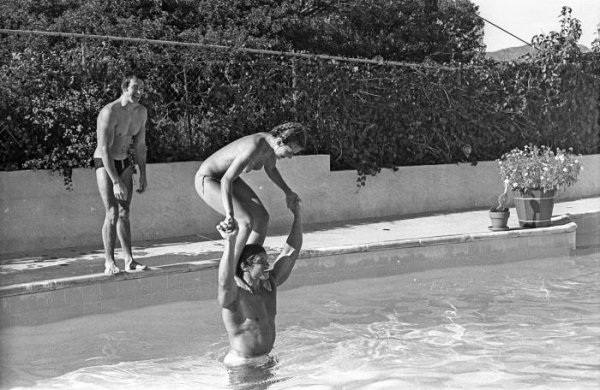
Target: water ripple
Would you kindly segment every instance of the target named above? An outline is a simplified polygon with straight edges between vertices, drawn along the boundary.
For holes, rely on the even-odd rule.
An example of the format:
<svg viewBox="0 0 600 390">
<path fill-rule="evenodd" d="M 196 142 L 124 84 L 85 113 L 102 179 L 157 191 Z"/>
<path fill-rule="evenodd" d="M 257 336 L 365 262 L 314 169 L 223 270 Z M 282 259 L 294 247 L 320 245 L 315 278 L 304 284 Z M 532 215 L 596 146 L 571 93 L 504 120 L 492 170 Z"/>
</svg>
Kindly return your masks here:
<svg viewBox="0 0 600 390">
<path fill-rule="evenodd" d="M 229 347 L 214 301 L 167 305 L 77 321 L 66 321 L 58 325 L 18 329 L 2 335 L 2 341 L 28 346 L 22 356 L 14 352 L 8 374 L 12 386 L 31 386 L 44 389 L 83 388 L 156 389 L 160 388 L 261 389 L 383 389 L 409 388 L 430 389 L 444 388 L 459 389 L 597 389 L 600 384 L 600 262 L 589 257 L 576 257 L 565 261 L 541 260 L 512 264 L 433 271 L 368 280 L 358 280 L 281 291 L 279 299 L 278 332 L 274 353 L 277 365 L 256 371 L 227 372 L 221 362 Z M 63 345 L 55 351 L 43 350 L 33 353 L 33 345 L 43 345 L 48 334 L 60 334 L 60 325 L 69 329 L 51 345 Z M 124 331 L 122 324 L 153 324 L 149 329 Z"/>
</svg>

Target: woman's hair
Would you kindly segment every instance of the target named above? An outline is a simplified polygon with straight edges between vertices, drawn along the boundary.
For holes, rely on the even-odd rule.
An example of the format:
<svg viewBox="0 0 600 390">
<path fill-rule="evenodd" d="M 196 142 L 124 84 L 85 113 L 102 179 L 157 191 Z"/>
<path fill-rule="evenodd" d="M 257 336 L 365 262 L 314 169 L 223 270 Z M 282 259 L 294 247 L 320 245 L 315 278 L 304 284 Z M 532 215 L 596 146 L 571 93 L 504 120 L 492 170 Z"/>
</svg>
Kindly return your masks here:
<svg viewBox="0 0 600 390">
<path fill-rule="evenodd" d="M 236 275 L 239 277 L 243 277 L 243 270 L 242 265 L 247 266 L 251 266 L 254 262 L 257 255 L 264 253 L 266 254 L 266 251 L 263 246 L 256 244 L 247 244 L 243 249 L 238 262 L 236 269 Z"/>
<path fill-rule="evenodd" d="M 124 91 L 129 87 L 130 83 L 132 80 L 136 80 L 143 81 L 141 78 L 135 75 L 128 75 L 124 77 L 123 78 L 121 82 L 121 90 Z"/>
<path fill-rule="evenodd" d="M 279 137 L 285 145 L 296 144 L 301 148 L 305 148 L 307 143 L 307 137 L 308 137 L 306 128 L 302 124 L 294 122 L 289 122 L 277 126 L 273 128 L 270 132 L 271 135 L 275 137 Z"/>
</svg>

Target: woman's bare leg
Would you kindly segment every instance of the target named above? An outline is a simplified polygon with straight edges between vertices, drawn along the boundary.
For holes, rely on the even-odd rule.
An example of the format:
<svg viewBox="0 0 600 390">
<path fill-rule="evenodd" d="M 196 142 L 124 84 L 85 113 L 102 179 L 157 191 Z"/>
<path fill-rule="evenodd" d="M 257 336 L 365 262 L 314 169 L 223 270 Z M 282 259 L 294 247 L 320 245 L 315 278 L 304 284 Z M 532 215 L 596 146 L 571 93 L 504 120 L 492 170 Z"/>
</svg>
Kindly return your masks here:
<svg viewBox="0 0 600 390">
<path fill-rule="evenodd" d="M 232 195 L 234 211 L 234 216 L 238 224 L 239 230 L 235 247 L 235 255 L 237 259 L 246 244 L 263 244 L 268 230 L 269 215 L 264 206 L 256 194 L 242 179 L 238 178 L 232 182 L 233 191 Z M 212 208 L 222 215 L 225 215 L 221 193 L 221 185 L 218 180 L 198 175 L 196 178 L 196 189 L 201 198 Z"/>
</svg>

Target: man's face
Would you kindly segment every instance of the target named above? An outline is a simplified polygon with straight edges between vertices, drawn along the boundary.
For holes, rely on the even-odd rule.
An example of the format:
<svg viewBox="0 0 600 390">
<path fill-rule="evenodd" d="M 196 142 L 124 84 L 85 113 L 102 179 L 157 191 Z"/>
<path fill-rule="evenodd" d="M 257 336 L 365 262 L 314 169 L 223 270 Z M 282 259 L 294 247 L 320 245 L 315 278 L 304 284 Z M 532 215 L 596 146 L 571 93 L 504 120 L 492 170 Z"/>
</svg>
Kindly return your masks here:
<svg viewBox="0 0 600 390">
<path fill-rule="evenodd" d="M 132 79 L 129 84 L 126 90 L 124 90 L 124 95 L 131 101 L 135 103 L 139 102 L 144 90 L 144 84 L 142 80 L 136 79 Z"/>
<path fill-rule="evenodd" d="M 268 258 L 266 253 L 262 253 L 255 255 L 251 266 L 247 268 L 250 275 L 253 279 L 257 279 L 264 280 L 268 279 L 270 270 L 269 265 Z"/>
</svg>

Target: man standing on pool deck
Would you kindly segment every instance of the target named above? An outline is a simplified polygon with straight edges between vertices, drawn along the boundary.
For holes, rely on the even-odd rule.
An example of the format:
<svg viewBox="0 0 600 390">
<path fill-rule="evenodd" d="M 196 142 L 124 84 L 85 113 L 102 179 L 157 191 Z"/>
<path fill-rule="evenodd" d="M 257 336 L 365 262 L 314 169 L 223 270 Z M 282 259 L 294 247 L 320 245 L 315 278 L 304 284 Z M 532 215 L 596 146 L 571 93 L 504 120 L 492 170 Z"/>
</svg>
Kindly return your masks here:
<svg viewBox="0 0 600 390">
<path fill-rule="evenodd" d="M 261 245 L 251 244 L 245 246 L 238 262 L 234 255 L 234 251 L 238 230 L 234 219 L 232 229 L 229 223 L 223 221 L 216 227 L 225 241 L 225 248 L 219 265 L 218 276 L 218 301 L 222 309 L 222 316 L 230 344 L 230 350 L 224 359 L 224 364 L 230 367 L 249 365 L 264 365 L 270 362 L 269 352 L 273 349 L 276 333 L 275 324 L 277 288 L 288 279 L 301 249 L 303 238 L 300 201 L 296 200 L 290 207 L 294 217 L 290 233 L 283 248 L 270 270 L 265 249 Z"/>
<path fill-rule="evenodd" d="M 104 223 L 102 229 L 102 236 L 105 253 L 105 274 L 118 274 L 120 270 L 115 263 L 114 254 L 116 236 L 118 236 L 124 256 L 125 271 L 146 270 L 147 266 L 140 264 L 133 260 L 131 248 L 131 234 L 129 217 L 133 188 L 133 163 L 128 156 L 128 148 L 134 138 L 135 154 L 140 173 L 138 193 L 143 193 L 147 187 L 146 170 L 146 145 L 145 140 L 147 116 L 147 109 L 139 103 L 144 87 L 143 81 L 136 76 L 128 76 L 123 79 L 121 84 L 122 94 L 119 98 L 103 107 L 97 118 L 97 139 L 98 143 L 93 157 L 99 191 L 106 211 Z"/>
<path fill-rule="evenodd" d="M 275 127 L 269 132 L 260 132 L 243 137 L 225 146 L 208 157 L 201 165 L 195 177 L 195 188 L 200 197 L 213 209 L 225 216 L 224 222 L 232 229 L 234 218 L 238 223 L 239 231 L 235 249 L 235 257 L 239 258 L 242 249 L 247 243 L 262 245 L 267 233 L 269 214 L 256 194 L 240 177 L 241 173 L 264 169 L 269 178 L 285 192 L 288 209 L 299 200 L 298 195 L 287 186 L 276 167 L 276 160 L 284 158 L 290 158 L 305 147 L 307 139 L 306 129 L 300 123 L 286 123 Z"/>
</svg>

